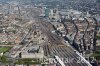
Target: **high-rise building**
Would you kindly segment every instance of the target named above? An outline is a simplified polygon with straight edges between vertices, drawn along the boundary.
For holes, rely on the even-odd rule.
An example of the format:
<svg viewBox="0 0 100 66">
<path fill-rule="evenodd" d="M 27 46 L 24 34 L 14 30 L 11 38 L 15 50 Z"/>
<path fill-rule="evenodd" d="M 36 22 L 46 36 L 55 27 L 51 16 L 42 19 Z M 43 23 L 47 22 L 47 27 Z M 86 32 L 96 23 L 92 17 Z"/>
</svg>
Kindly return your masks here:
<svg viewBox="0 0 100 66">
<path fill-rule="evenodd" d="M 49 14 L 49 18 L 53 20 L 58 21 L 59 19 L 59 13 L 57 9 L 51 9 Z"/>
</svg>

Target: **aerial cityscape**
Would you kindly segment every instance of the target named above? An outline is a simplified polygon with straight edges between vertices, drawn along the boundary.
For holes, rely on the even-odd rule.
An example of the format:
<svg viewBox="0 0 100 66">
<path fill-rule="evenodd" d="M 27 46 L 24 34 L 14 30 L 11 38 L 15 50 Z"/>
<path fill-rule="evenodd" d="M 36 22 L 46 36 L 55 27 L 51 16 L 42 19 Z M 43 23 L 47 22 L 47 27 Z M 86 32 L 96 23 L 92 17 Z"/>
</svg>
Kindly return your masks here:
<svg viewBox="0 0 100 66">
<path fill-rule="evenodd" d="M 0 0 L 0 66 L 100 66 L 100 0 Z"/>
</svg>

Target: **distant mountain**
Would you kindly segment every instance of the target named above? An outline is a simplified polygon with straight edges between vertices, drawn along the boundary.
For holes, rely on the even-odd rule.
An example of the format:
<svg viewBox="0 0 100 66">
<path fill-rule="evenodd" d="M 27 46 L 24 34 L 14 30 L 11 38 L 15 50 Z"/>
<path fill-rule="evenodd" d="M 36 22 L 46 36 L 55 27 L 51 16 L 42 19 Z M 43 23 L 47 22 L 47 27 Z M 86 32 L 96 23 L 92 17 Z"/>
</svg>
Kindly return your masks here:
<svg viewBox="0 0 100 66">
<path fill-rule="evenodd" d="M 59 4 L 63 3 L 61 4 L 67 3 L 68 5 L 71 1 L 71 4 L 75 4 L 76 2 L 76 4 L 81 3 L 89 3 L 87 4 L 92 3 L 93 3 L 97 1 L 98 2 L 100 2 L 100 0 L 96 1 L 98 0 L 0 0 L 0 4 L 1 2 L 5 3 L 7 2 L 16 1 L 22 3 L 27 3 L 27 4 L 31 3 L 35 2 L 33 3 L 40 3 L 40 2 L 44 3 L 42 2 L 46 3 L 50 4 L 48 3 L 52 2 L 52 4 L 57 5 L 55 4 Z"/>
<path fill-rule="evenodd" d="M 100 3 L 100 0 L 97 0 L 97 3 Z"/>
<path fill-rule="evenodd" d="M 0 3 L 5 3 L 11 0 L 0 0 Z"/>
</svg>

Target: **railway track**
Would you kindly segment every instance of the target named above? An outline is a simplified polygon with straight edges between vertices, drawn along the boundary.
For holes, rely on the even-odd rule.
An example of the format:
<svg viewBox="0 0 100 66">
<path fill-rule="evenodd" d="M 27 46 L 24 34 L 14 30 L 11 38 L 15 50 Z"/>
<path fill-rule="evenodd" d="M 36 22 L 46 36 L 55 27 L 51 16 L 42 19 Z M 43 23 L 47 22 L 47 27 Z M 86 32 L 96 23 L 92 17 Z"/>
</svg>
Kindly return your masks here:
<svg viewBox="0 0 100 66">
<path fill-rule="evenodd" d="M 44 33 L 46 33 L 44 34 L 48 37 L 48 41 L 43 45 L 44 51 L 46 56 L 51 56 L 49 55 L 53 56 L 57 55 L 58 56 L 61 58 L 68 58 L 75 59 L 71 62 L 67 63 L 64 64 L 67 66 L 89 66 L 85 63 L 81 63 L 83 62 L 77 63 L 79 60 L 78 56 L 79 57 L 75 52 L 75 51 L 68 46 L 67 46 L 63 44 L 61 39 L 56 35 L 55 35 L 50 32 L 50 28 L 49 28 L 47 23 L 46 25 L 47 22 L 40 20 L 40 23 L 39 23 L 41 27 L 41 31 Z"/>
</svg>

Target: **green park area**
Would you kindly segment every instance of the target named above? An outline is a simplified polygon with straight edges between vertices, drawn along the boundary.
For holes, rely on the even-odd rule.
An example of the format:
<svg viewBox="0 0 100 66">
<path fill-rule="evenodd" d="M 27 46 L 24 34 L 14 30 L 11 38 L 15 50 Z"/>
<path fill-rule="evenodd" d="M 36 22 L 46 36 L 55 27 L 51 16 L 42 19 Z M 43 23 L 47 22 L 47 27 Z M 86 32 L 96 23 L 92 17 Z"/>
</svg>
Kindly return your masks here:
<svg viewBox="0 0 100 66">
<path fill-rule="evenodd" d="M 2 53 L 3 51 L 3 53 L 7 52 L 12 48 L 10 47 L 0 47 L 0 53 Z"/>
<path fill-rule="evenodd" d="M 100 36 L 98 35 L 95 37 L 98 39 L 100 39 Z"/>
<path fill-rule="evenodd" d="M 92 55 L 92 57 L 97 58 L 95 59 L 100 60 L 100 50 L 95 51 Z"/>
<path fill-rule="evenodd" d="M 1 55 L 3 56 L 0 56 L 0 62 L 5 63 L 10 63 L 10 62 L 5 55 Z M 10 47 L 1 47 L 0 45 L 0 53 L 4 52 L 3 53 L 9 52 L 8 51 L 12 48 Z"/>
<path fill-rule="evenodd" d="M 0 62 L 7 64 L 5 63 L 11 63 L 11 61 L 7 59 L 7 57 L 3 55 L 4 56 L 0 56 Z"/>
<path fill-rule="evenodd" d="M 26 58 L 27 59 L 22 59 L 18 60 L 15 64 L 41 64 L 41 61 L 38 59 Z"/>
</svg>

